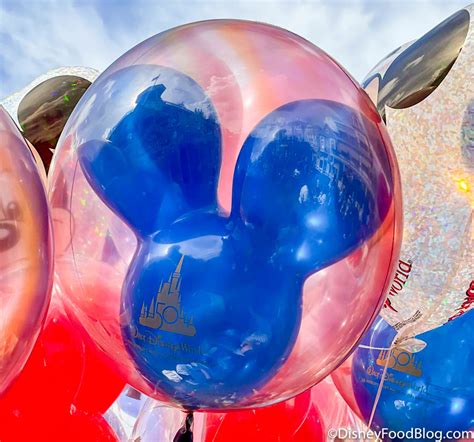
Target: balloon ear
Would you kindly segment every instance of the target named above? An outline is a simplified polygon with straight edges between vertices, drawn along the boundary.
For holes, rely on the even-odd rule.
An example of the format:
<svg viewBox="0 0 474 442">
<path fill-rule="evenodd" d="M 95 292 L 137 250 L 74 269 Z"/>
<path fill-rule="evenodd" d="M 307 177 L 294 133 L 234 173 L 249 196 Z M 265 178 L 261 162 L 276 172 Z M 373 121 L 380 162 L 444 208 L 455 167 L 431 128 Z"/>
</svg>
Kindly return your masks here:
<svg viewBox="0 0 474 442">
<path fill-rule="evenodd" d="M 107 138 L 101 141 L 92 139 L 79 147 L 80 163 L 89 182 L 104 202 L 122 218 L 139 235 L 149 235 L 165 227 L 189 211 L 217 209 L 217 184 L 221 159 L 221 133 L 216 113 L 211 102 L 199 85 L 186 75 L 172 69 L 158 66 L 150 74 L 147 67 L 138 66 L 131 72 L 117 72 L 116 84 L 124 84 L 125 80 L 138 81 L 143 68 L 147 78 L 151 77 L 147 84 L 140 84 L 141 93 L 137 95 L 132 109 L 123 115 L 107 133 Z M 113 106 L 114 96 L 112 92 L 109 107 Z"/>
<path fill-rule="evenodd" d="M 266 245 L 271 244 L 271 260 L 276 264 L 297 266 L 297 272 L 313 272 L 346 256 L 370 237 L 380 225 L 387 212 L 392 198 L 388 193 L 390 176 L 388 163 L 382 166 L 374 153 L 383 149 L 376 126 L 364 117 L 345 105 L 323 100 L 302 100 L 285 105 L 271 113 L 260 122 L 245 142 L 238 160 L 234 181 L 233 216 L 241 218 L 256 240 Z"/>
<path fill-rule="evenodd" d="M 156 230 L 158 222 L 158 215 L 165 195 L 172 190 L 158 169 L 150 170 L 145 173 L 140 169 L 132 168 L 125 154 L 110 142 L 94 140 L 82 144 L 79 148 L 79 162 L 88 181 L 100 198 L 132 228 L 139 235 L 149 234 Z M 179 196 L 175 195 L 178 203 Z"/>
</svg>

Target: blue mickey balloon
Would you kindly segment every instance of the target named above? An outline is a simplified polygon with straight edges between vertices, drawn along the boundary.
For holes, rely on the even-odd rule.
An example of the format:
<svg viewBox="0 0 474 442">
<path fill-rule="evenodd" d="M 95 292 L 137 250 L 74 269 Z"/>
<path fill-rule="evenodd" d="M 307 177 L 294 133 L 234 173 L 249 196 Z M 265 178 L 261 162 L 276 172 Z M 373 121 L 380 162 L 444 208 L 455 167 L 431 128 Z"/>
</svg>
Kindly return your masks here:
<svg viewBox="0 0 474 442">
<path fill-rule="evenodd" d="M 138 239 L 138 246 L 122 289 L 122 335 L 127 348 L 140 372 L 149 383 L 191 409 L 223 407 L 251 394 L 271 379 L 286 360 L 294 345 L 300 326 L 303 284 L 309 275 L 345 257 L 370 238 L 386 217 L 392 198 L 387 188 L 380 185 L 380 176 L 390 176 L 390 171 L 378 161 L 374 152 L 384 149 L 376 126 L 353 108 L 332 101 L 312 99 L 291 102 L 273 111 L 259 122 L 245 141 L 239 155 L 234 175 L 231 213 L 225 213 L 218 205 L 217 192 L 222 146 L 220 123 L 212 101 L 195 81 L 183 73 L 165 66 L 137 65 L 114 72 L 101 80 L 110 97 L 106 105 L 115 112 L 124 101 L 119 86 L 141 79 L 141 90 L 123 115 L 103 138 L 103 130 L 90 120 L 81 133 L 86 141 L 78 147 L 78 157 L 85 176 L 99 197 L 131 227 Z M 341 158 L 336 164 L 333 156 L 316 148 L 316 134 L 326 130 L 349 147 L 341 152 Z M 338 174 L 339 180 L 335 181 L 328 170 Z"/>
<path fill-rule="evenodd" d="M 417 336 L 428 345 L 418 353 L 413 353 L 397 348 L 391 353 L 379 349 L 388 348 L 396 334 L 395 330 L 382 319 L 377 320 L 363 340 L 362 344 L 376 349 L 359 348 L 354 354 L 352 369 L 352 384 L 357 403 L 366 421 L 369 419 L 385 364 L 389 364 L 381 395 L 374 414 L 373 428 L 379 430 L 383 428 L 394 431 L 408 431 L 412 429 L 425 429 L 425 437 L 428 431 L 444 432 L 445 437 L 448 431 L 468 431 L 474 429 L 474 346 L 472 338 L 472 329 L 474 322 L 474 311 L 435 330 Z"/>
</svg>

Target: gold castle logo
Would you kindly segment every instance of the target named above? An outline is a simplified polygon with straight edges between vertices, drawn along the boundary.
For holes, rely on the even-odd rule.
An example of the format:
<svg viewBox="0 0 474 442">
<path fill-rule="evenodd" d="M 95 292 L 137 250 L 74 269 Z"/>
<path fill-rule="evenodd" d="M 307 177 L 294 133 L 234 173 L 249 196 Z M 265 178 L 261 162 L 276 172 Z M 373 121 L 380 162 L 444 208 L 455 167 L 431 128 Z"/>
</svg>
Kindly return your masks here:
<svg viewBox="0 0 474 442">
<path fill-rule="evenodd" d="M 408 352 L 404 350 L 393 349 L 390 355 L 390 350 L 382 350 L 379 355 L 376 361 L 376 364 L 383 367 L 387 364 L 387 358 L 388 360 L 388 368 L 404 373 L 414 376 L 419 377 L 422 375 L 422 365 L 421 361 L 417 362 L 414 354 Z"/>
<path fill-rule="evenodd" d="M 140 324 L 146 327 L 183 335 L 188 336 L 195 336 L 196 330 L 192 322 L 193 318 L 186 320 L 181 304 L 181 297 L 180 290 L 182 277 L 181 272 L 184 256 L 182 256 L 175 270 L 170 275 L 167 282 L 162 281 L 159 288 L 157 295 L 152 298 L 150 303 L 147 307 L 143 302 L 139 322 Z"/>
</svg>

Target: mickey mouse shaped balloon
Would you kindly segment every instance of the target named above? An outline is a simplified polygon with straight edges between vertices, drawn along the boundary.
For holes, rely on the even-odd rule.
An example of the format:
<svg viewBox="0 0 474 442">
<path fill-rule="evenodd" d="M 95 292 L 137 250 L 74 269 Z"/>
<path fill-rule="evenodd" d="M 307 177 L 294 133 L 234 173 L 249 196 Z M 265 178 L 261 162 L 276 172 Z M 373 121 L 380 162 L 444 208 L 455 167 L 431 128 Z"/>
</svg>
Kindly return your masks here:
<svg viewBox="0 0 474 442">
<path fill-rule="evenodd" d="M 322 379 L 349 353 L 380 307 L 399 244 L 400 216 L 400 190 L 393 151 L 378 113 L 356 83 L 325 53 L 296 35 L 268 25 L 240 21 L 222 20 L 190 24 L 155 36 L 125 54 L 96 80 L 73 112 L 60 141 L 60 156 L 68 152 L 73 159 L 67 169 L 57 162 L 53 169 L 53 200 L 56 194 L 68 195 L 71 212 L 85 214 L 75 218 L 75 226 L 107 220 L 116 224 L 102 259 L 88 257 L 84 238 L 74 238 L 63 262 L 71 262 L 82 283 L 64 281 L 73 309 L 104 351 L 129 375 L 129 382 L 148 394 L 189 409 L 217 409 L 261 405 L 291 397 Z M 137 374 L 146 382 L 137 386 Z"/>
<path fill-rule="evenodd" d="M 396 151 L 404 188 L 404 230 L 400 264 L 389 290 L 387 302 L 381 316 L 408 337 L 438 327 L 463 315 L 474 305 L 474 298 L 470 295 L 473 276 L 472 267 L 474 260 L 473 188 L 474 164 L 474 65 L 473 61 L 474 43 L 474 6 L 471 5 L 455 13 L 417 40 L 406 45 L 375 67 L 364 82 L 364 86 L 377 104 L 379 111 L 386 121 L 388 130 Z"/>
</svg>

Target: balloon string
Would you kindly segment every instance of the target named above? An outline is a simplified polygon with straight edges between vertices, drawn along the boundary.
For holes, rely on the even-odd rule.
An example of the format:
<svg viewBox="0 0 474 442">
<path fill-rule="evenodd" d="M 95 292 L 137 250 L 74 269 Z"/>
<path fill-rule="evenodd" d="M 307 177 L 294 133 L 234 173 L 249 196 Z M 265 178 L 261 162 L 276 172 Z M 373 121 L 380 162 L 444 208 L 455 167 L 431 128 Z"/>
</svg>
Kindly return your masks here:
<svg viewBox="0 0 474 442">
<path fill-rule="evenodd" d="M 376 347 L 365 345 L 359 345 L 358 348 L 373 350 L 377 350 L 386 351 L 390 350 L 390 346 L 389 348 L 383 347 Z"/>
<path fill-rule="evenodd" d="M 399 334 L 397 334 L 393 339 L 389 348 L 387 349 L 373 348 L 376 349 L 385 350 L 389 350 L 389 352 L 386 360 L 377 392 L 371 412 L 370 418 L 368 423 L 368 427 L 371 428 L 375 414 L 379 401 L 383 388 L 388 367 L 392 352 L 395 349 L 399 342 L 397 338 Z M 369 346 L 363 346 L 365 347 L 372 348 Z"/>
<path fill-rule="evenodd" d="M 185 419 L 185 422 L 182 428 L 179 429 L 173 440 L 173 442 L 193 442 L 193 428 L 192 430 L 194 417 L 192 412 L 188 412 Z"/>
<path fill-rule="evenodd" d="M 430 307 L 420 320 L 406 326 L 401 329 L 393 339 L 389 349 L 389 353 L 383 369 L 382 376 L 377 392 L 371 412 L 370 418 L 368 423 L 368 427 L 371 428 L 375 414 L 383 388 L 390 358 L 394 349 L 400 346 L 406 340 L 416 335 L 417 334 L 410 333 L 422 325 L 427 323 L 436 312 L 439 305 L 441 305 L 446 296 L 445 290 L 450 284 L 456 272 L 452 272 L 439 294 L 435 298 Z M 462 238 L 469 236 L 470 227 L 471 223 L 468 223 Z M 385 350 L 387 349 L 361 345 L 358 347 L 362 348 L 380 350 Z M 469 241 L 463 241 L 463 244 L 467 244 Z"/>
</svg>

